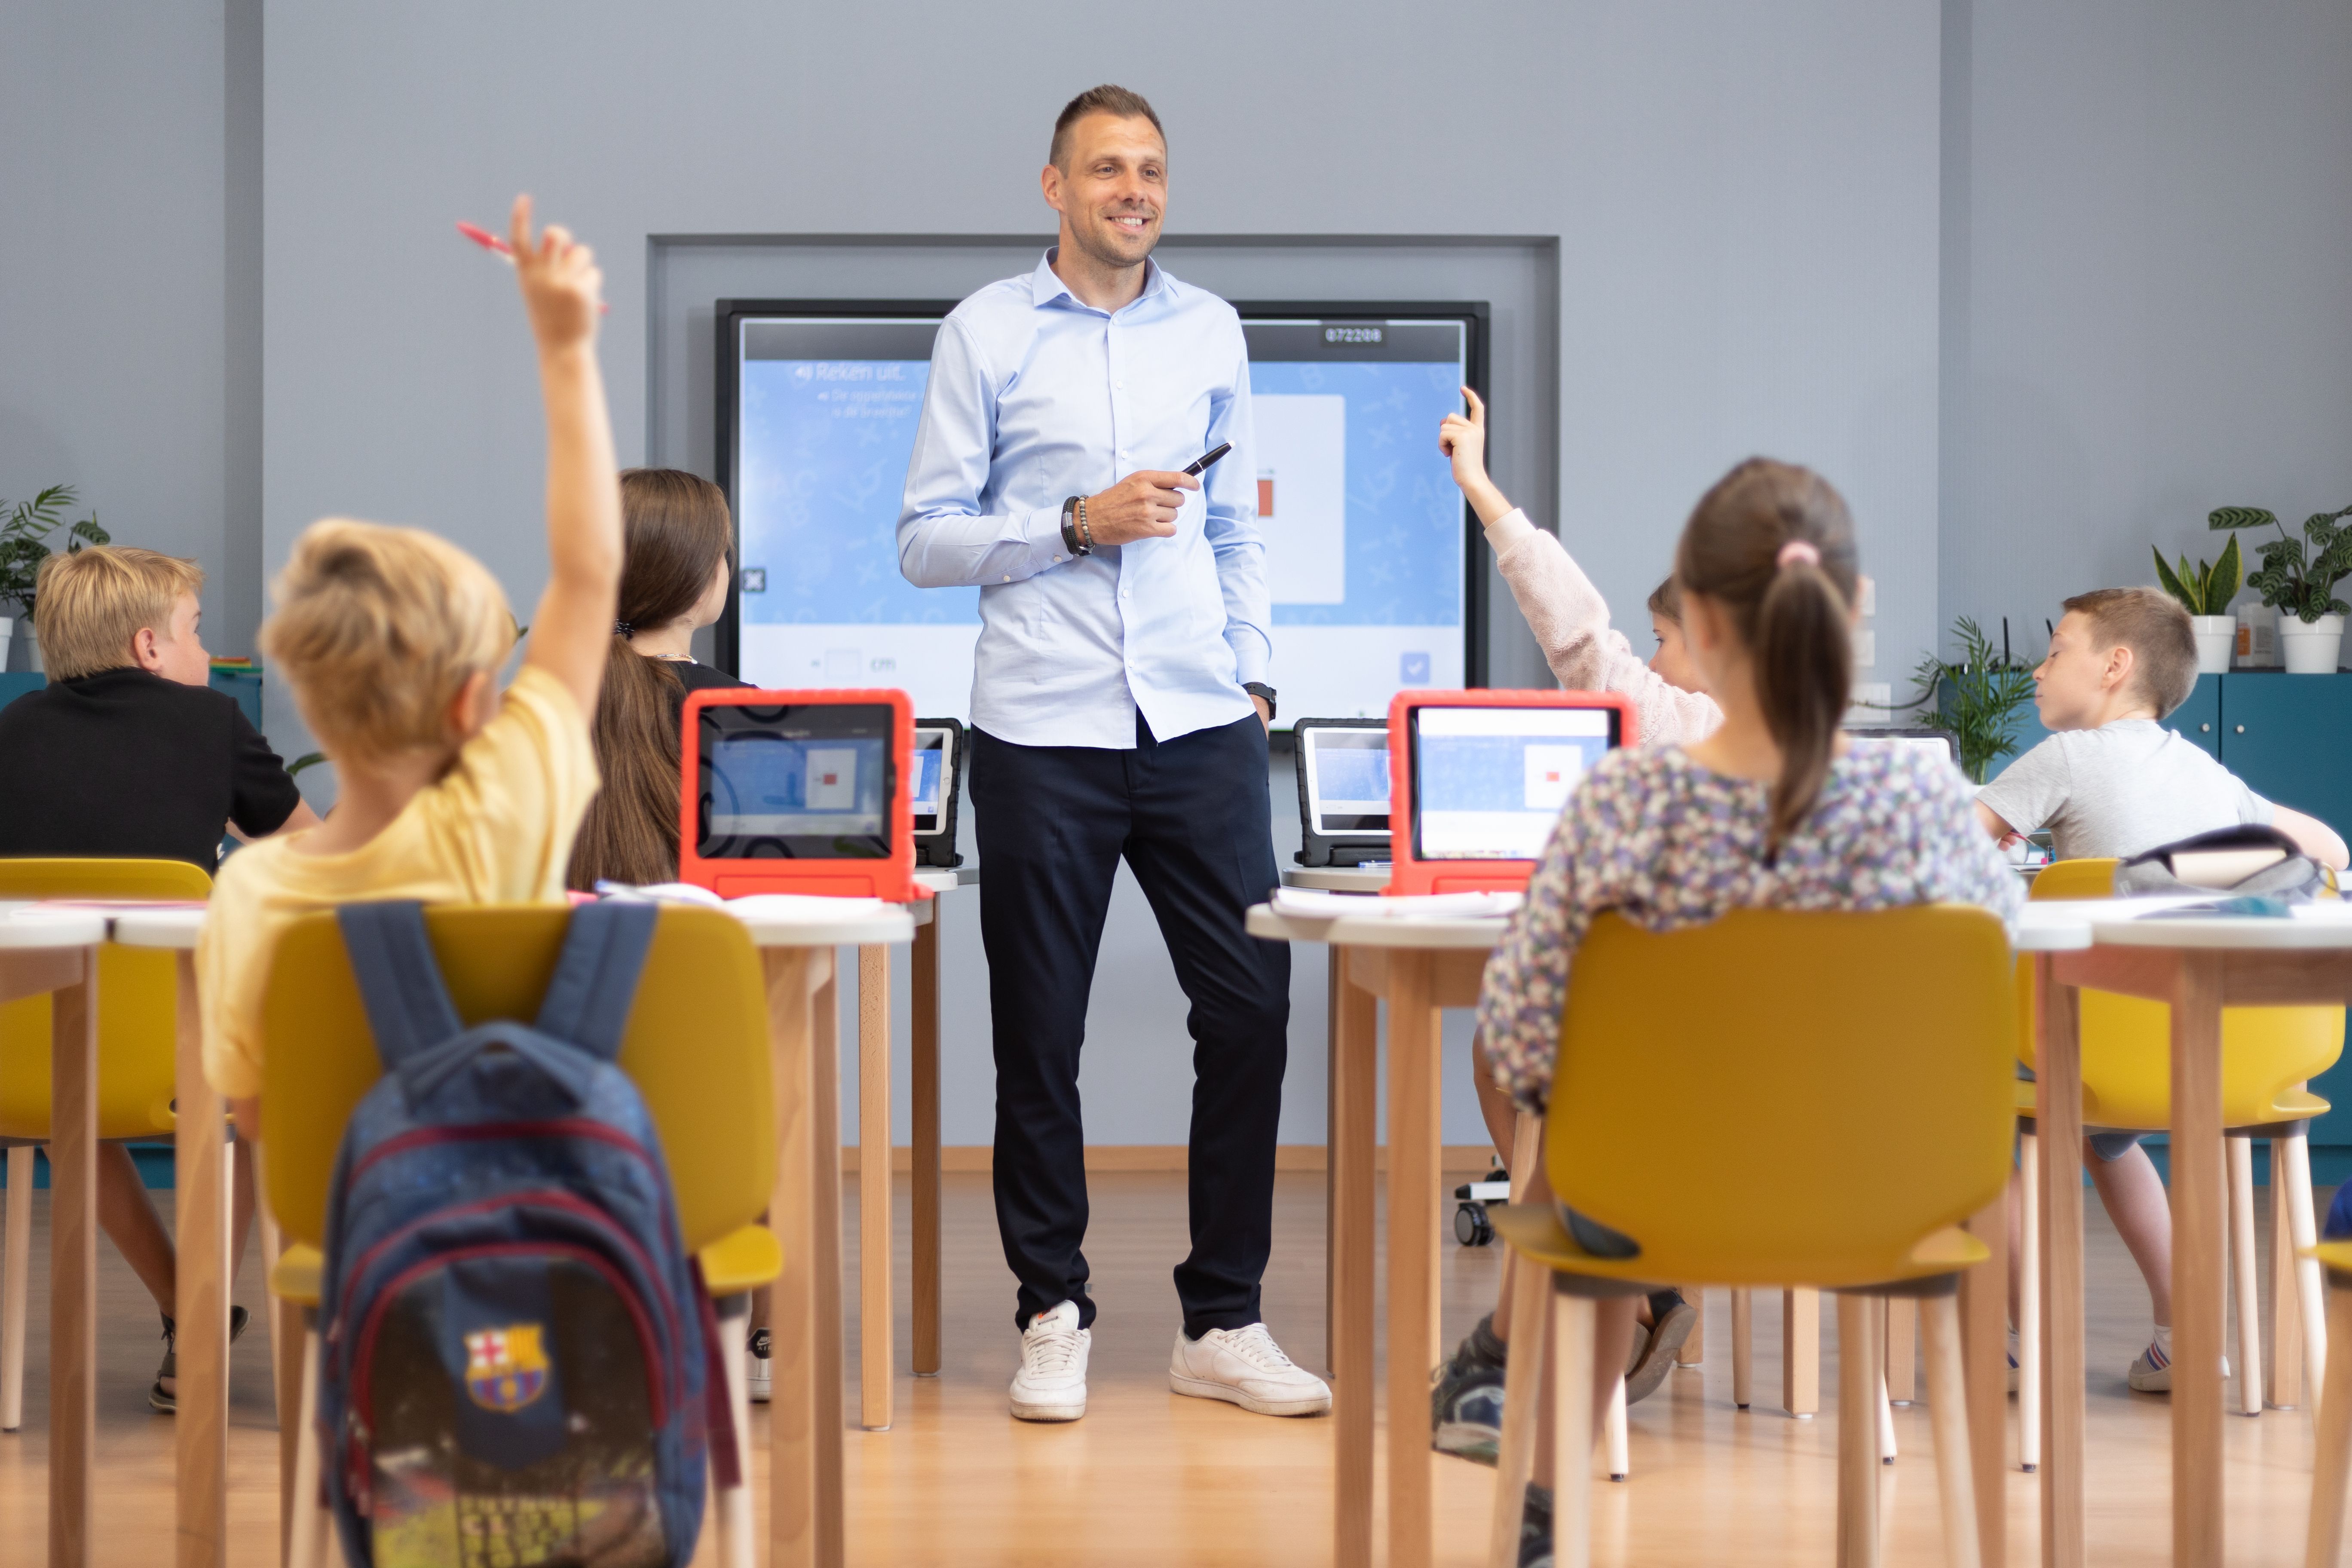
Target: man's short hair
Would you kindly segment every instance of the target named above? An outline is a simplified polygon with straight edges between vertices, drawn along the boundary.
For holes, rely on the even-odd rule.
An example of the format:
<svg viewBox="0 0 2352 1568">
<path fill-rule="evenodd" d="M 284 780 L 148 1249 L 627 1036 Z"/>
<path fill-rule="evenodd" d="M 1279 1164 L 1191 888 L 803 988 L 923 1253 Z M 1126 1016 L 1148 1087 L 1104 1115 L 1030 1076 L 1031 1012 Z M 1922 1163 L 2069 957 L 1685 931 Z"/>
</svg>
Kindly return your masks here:
<svg viewBox="0 0 2352 1568">
<path fill-rule="evenodd" d="M 2144 586 L 2097 590 L 2064 599 L 2063 611 L 2083 616 L 2090 627 L 2095 652 L 2126 646 L 2134 654 L 2133 679 L 2143 696 L 2156 706 L 2159 719 L 2175 710 L 2193 691 L 2198 672 L 2195 636 L 2189 614 L 2177 601 L 2157 588 Z"/>
<path fill-rule="evenodd" d="M 205 576 L 196 563 L 135 547 L 95 546 L 47 557 L 37 577 L 34 622 L 47 672 L 55 679 L 69 679 L 136 664 L 133 642 L 139 630 L 149 627 L 168 639 L 174 608 L 180 595 L 199 593 Z"/>
<path fill-rule="evenodd" d="M 1166 146 L 1165 132 L 1154 110 L 1141 95 L 1119 86 L 1105 84 L 1086 90 L 1070 100 L 1056 118 L 1049 150 L 1049 163 L 1059 168 L 1065 165 L 1070 129 L 1079 121 L 1090 114 L 1106 113 L 1120 118 L 1139 118 L 1149 121 Z"/>
<path fill-rule="evenodd" d="M 297 540 L 290 559 L 274 584 L 277 610 L 262 629 L 261 645 L 275 675 L 283 675 L 306 723 L 331 754 L 377 761 L 449 750 L 448 707 L 472 675 L 497 670 L 514 649 L 516 628 L 502 588 L 480 563 L 457 546 L 425 531 L 336 519 L 316 522 Z"/>
</svg>

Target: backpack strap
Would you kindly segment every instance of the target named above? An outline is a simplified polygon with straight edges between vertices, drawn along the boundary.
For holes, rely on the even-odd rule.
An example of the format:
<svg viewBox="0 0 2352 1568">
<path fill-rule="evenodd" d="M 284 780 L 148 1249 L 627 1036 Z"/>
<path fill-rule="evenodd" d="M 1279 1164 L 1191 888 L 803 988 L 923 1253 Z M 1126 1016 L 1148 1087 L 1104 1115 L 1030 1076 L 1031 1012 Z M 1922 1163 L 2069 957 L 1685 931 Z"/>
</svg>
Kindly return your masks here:
<svg viewBox="0 0 2352 1568">
<path fill-rule="evenodd" d="M 603 900 L 577 906 L 571 914 L 564 942 L 533 1027 L 609 1062 L 618 1058 L 623 1036 L 660 910 L 657 905 L 646 902 Z"/>
<path fill-rule="evenodd" d="M 348 955 L 364 1003 L 379 1056 L 387 1073 L 397 1072 L 404 1062 L 458 1036 L 465 1026 L 448 994 L 425 924 L 422 904 L 413 900 L 342 905 L 336 913 Z"/>
</svg>

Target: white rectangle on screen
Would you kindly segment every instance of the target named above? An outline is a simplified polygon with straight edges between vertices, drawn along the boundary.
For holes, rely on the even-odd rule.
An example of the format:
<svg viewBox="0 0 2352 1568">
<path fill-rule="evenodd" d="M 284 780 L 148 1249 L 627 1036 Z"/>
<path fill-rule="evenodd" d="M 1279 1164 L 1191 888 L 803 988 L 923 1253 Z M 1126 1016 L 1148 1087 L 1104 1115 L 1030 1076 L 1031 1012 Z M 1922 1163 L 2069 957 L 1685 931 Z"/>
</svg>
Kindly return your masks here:
<svg viewBox="0 0 2352 1568">
<path fill-rule="evenodd" d="M 856 805 L 856 752 L 851 748 L 810 748 L 806 755 L 805 805 L 809 811 L 850 810 Z"/>
<path fill-rule="evenodd" d="M 1582 771 L 1582 756 L 1579 747 L 1528 744 L 1523 753 L 1527 810 L 1558 812 L 1563 807 Z"/>
<path fill-rule="evenodd" d="M 1274 604 L 1339 605 L 1347 600 L 1345 565 L 1346 397 L 1339 395 L 1265 394 L 1253 396 L 1261 529 L 1266 545 L 1266 573 L 1271 599 Z"/>
</svg>

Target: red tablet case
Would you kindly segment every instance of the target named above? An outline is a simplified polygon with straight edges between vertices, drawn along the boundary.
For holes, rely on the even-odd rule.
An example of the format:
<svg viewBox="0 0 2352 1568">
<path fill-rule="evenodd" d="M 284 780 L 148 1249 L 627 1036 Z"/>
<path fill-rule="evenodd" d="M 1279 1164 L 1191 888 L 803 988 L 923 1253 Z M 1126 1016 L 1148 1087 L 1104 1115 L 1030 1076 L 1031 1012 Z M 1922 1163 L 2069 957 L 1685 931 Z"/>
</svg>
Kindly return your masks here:
<svg viewBox="0 0 2352 1568">
<path fill-rule="evenodd" d="M 1412 710 L 1423 707 L 1612 709 L 1619 713 L 1619 747 L 1636 744 L 1637 716 L 1631 699 L 1620 693 L 1526 689 L 1400 691 L 1391 700 L 1388 719 L 1391 782 L 1391 871 L 1385 893 L 1395 896 L 1489 890 L 1523 890 L 1536 868 L 1533 860 L 1416 859 L 1410 747 Z"/>
<path fill-rule="evenodd" d="M 915 863 L 909 790 L 913 752 L 911 700 L 904 690 L 835 689 L 801 690 L 714 689 L 689 692 L 685 706 L 681 756 L 681 808 L 679 879 L 730 898 L 772 893 L 878 898 L 901 904 L 929 896 L 912 880 Z M 886 706 L 891 709 L 892 754 L 896 763 L 887 809 L 891 853 L 887 859 L 710 859 L 698 855 L 699 724 L 702 710 L 721 706 Z"/>
</svg>

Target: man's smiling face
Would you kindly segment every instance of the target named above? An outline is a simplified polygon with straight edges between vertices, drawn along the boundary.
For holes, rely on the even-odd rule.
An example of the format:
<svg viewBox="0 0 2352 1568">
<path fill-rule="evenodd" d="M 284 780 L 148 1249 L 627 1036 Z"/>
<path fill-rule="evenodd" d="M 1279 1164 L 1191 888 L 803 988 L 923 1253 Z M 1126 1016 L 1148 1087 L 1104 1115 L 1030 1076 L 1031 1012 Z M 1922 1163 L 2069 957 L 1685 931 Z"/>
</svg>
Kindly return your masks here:
<svg viewBox="0 0 2352 1568">
<path fill-rule="evenodd" d="M 1159 132 L 1148 119 L 1095 112 L 1070 125 L 1066 157 L 1061 165 L 1049 164 L 1045 173 L 1045 200 L 1061 214 L 1064 236 L 1098 266 L 1118 270 L 1141 265 L 1159 239 L 1167 195 L 1166 147 Z"/>
</svg>

